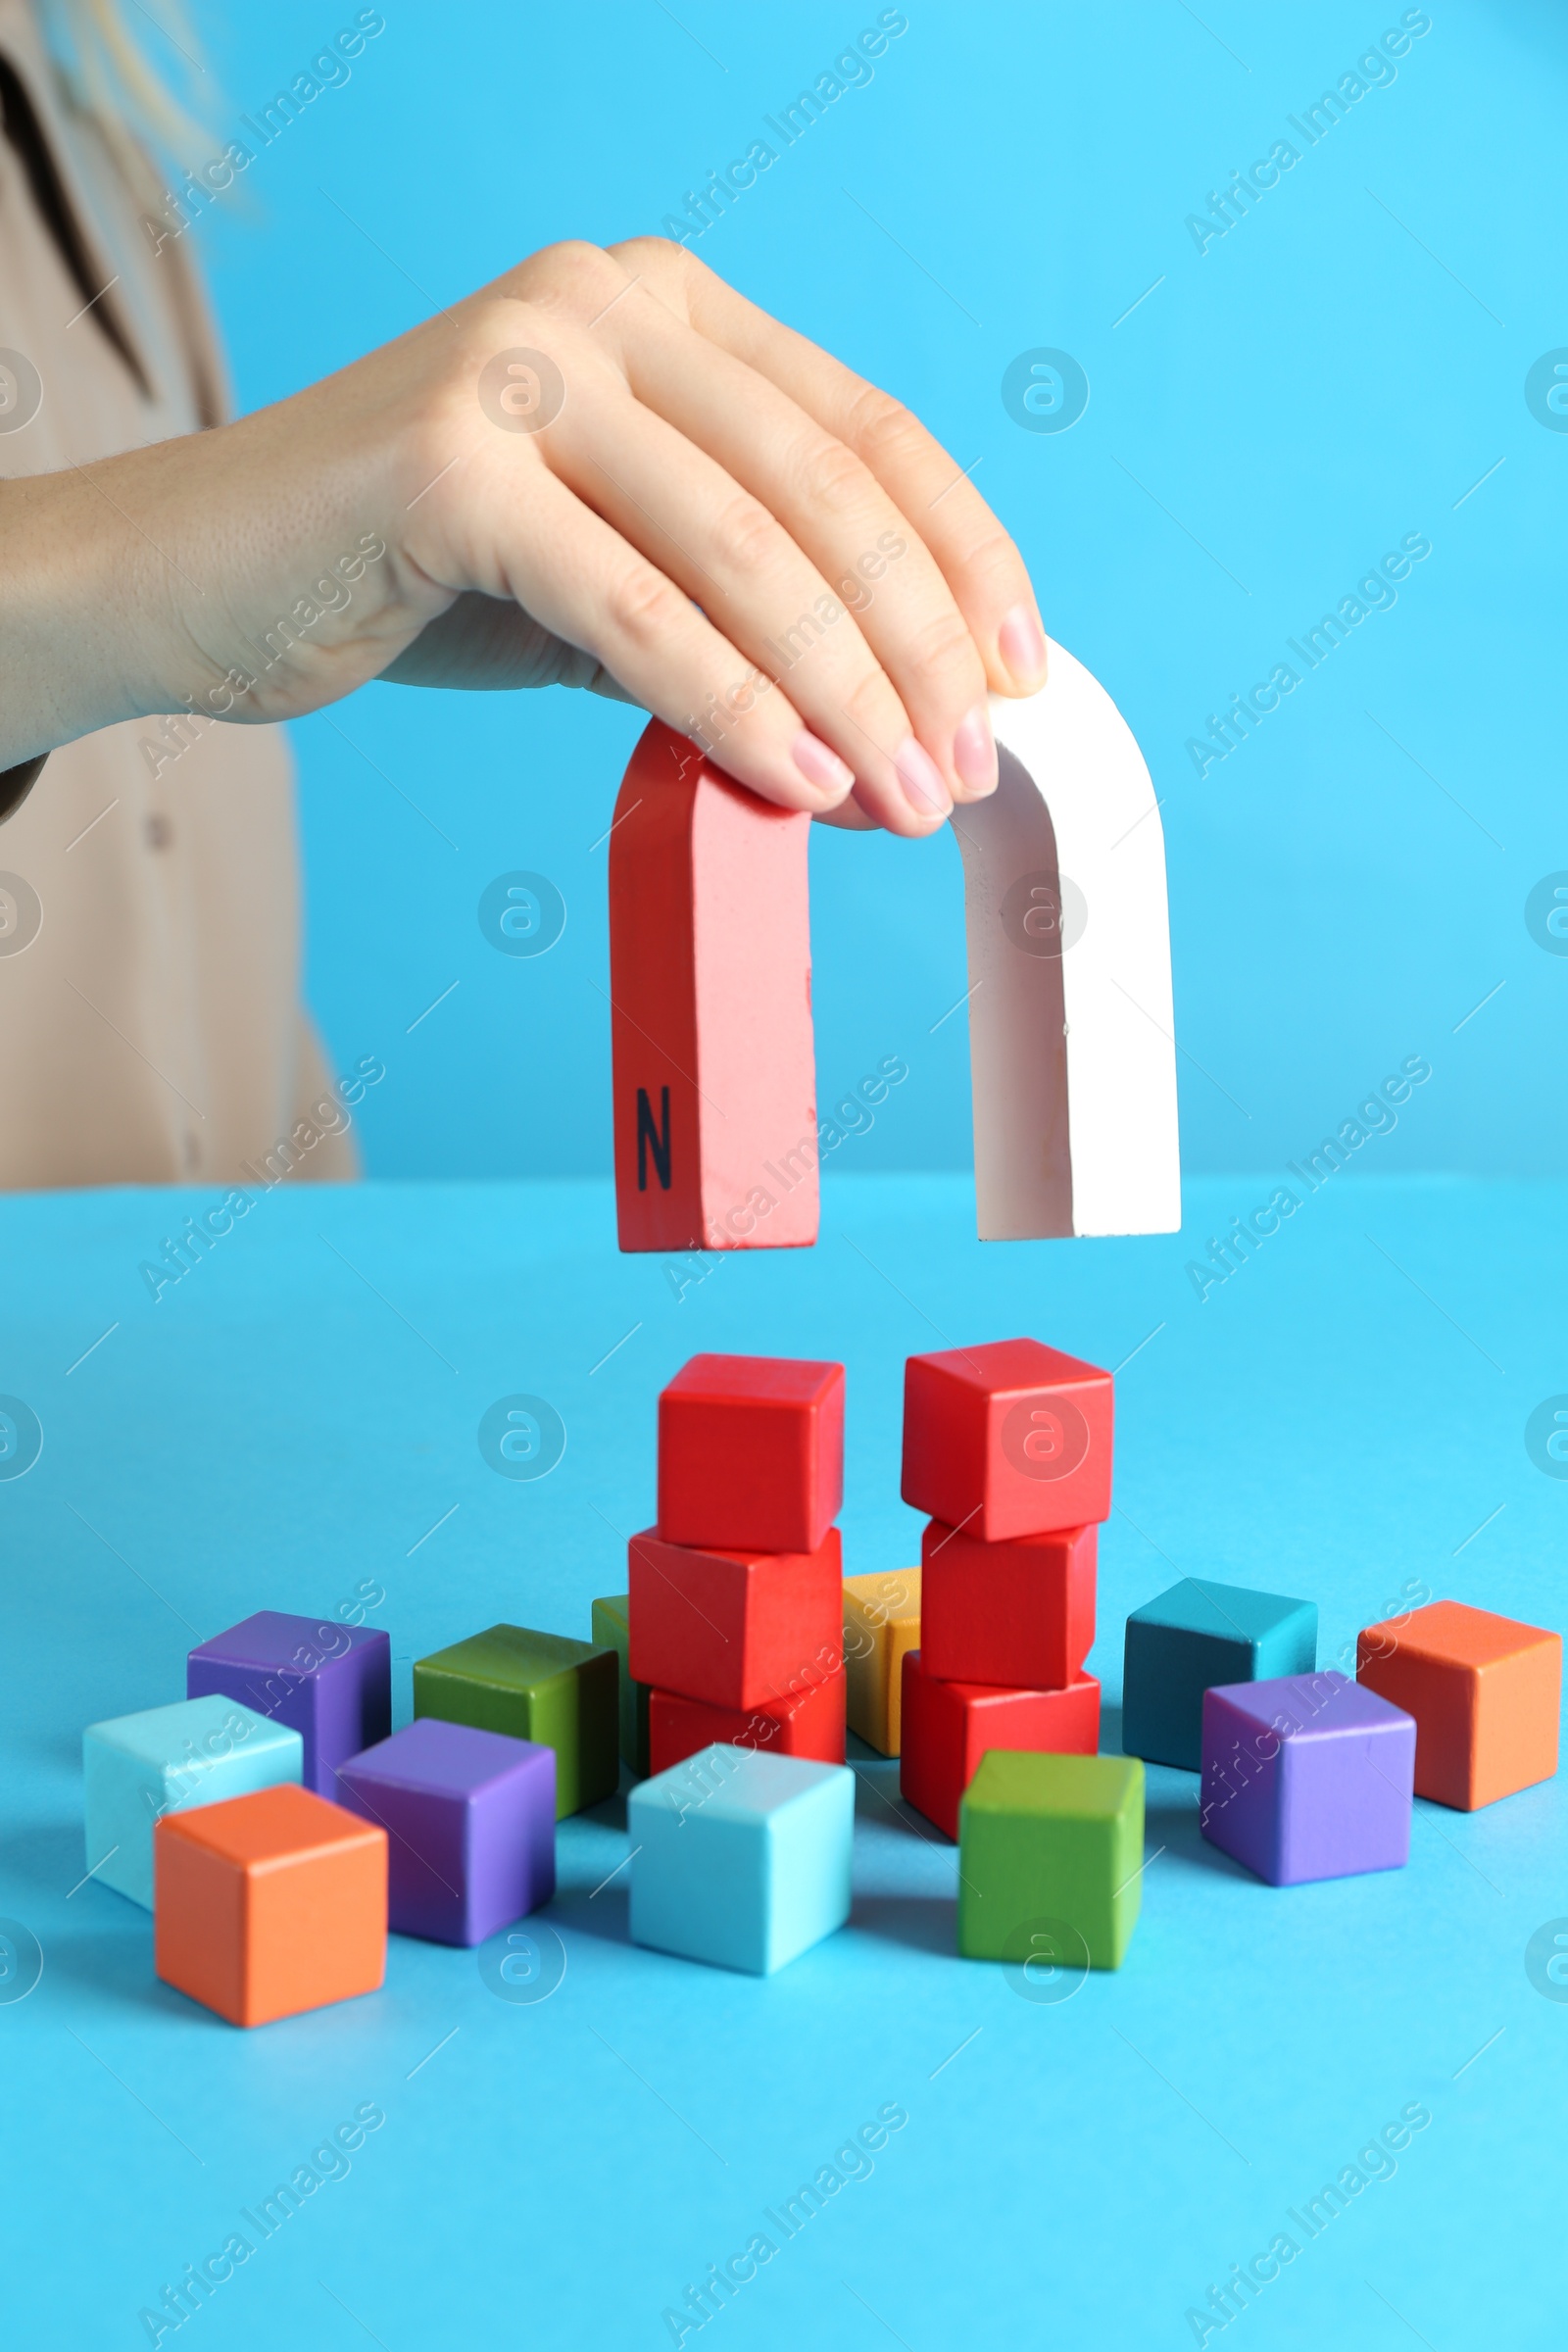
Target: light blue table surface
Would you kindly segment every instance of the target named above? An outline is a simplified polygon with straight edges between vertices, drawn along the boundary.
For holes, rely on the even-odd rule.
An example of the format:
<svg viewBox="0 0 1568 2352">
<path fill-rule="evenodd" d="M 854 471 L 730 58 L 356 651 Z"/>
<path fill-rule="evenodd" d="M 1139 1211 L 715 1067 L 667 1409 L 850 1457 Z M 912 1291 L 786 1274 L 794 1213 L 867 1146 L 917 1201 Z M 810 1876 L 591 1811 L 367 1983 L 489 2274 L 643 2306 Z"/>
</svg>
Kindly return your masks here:
<svg viewBox="0 0 1568 2352">
<path fill-rule="evenodd" d="M 560 1893 L 533 1933 L 563 1981 L 541 2001 L 498 1997 L 495 1945 L 476 1955 L 393 1937 L 381 1994 L 243 2034 L 155 1981 L 147 1914 L 81 1875 L 80 1727 L 181 1695 L 186 1649 L 260 1606 L 330 1615 L 368 1582 L 394 1647 L 395 1721 L 408 1719 L 410 1661 L 500 1618 L 586 1636 L 592 1596 L 625 1589 L 623 1538 L 653 1516 L 656 1391 L 689 1352 L 708 1348 L 842 1356 L 850 1369 L 846 1569 L 900 1567 L 916 1557 L 917 1520 L 897 1498 L 901 1363 L 908 1351 L 1028 1330 L 1119 1371 L 1116 1512 L 1103 1533 L 1097 1649 L 1114 1748 L 1124 1614 L 1186 1572 L 1315 1597 L 1328 1663 L 1407 1583 L 1561 1629 L 1568 1490 L 1526 1451 L 1529 1414 L 1567 1384 L 1568 1188 L 1346 1175 L 1200 1304 L 1183 1262 L 1273 1188 L 1260 1178 L 1192 1184 L 1182 1238 L 979 1248 L 962 1180 L 842 1176 L 828 1187 L 819 1248 L 718 1260 L 678 1298 L 663 1260 L 616 1256 L 607 1186 L 395 1186 L 273 1192 L 155 1305 L 137 1269 L 206 1198 L 122 1192 L 0 1204 L 0 1388 L 38 1415 L 44 1446 L 25 1477 L 0 1482 L 0 1913 L 38 1939 L 43 1975 L 24 1999 L 0 1999 L 6 2338 L 97 2352 L 151 2340 L 137 2313 L 238 2231 L 255 2247 L 188 2326 L 219 2347 L 655 2347 L 675 2340 L 663 2313 L 760 2231 L 778 2249 L 701 2333 L 739 2347 L 1179 2346 L 1199 2337 L 1186 2313 L 1285 2230 L 1301 2249 L 1230 2327 L 1261 2348 L 1561 2344 L 1568 2005 L 1531 1983 L 1525 1948 L 1568 1904 L 1561 1783 L 1469 1816 L 1419 1803 L 1407 1870 L 1285 1890 L 1266 1888 L 1199 1838 L 1195 1776 L 1152 1768 L 1144 1912 L 1125 1967 L 1057 2001 L 1026 1999 L 1002 1969 L 954 1957 L 956 1852 L 897 1803 L 897 1770 L 862 1751 L 851 1927 L 766 1982 L 705 1970 L 627 1944 L 623 1799 L 562 1826 Z M 565 1456 L 538 1482 L 495 1475 L 475 1440 L 484 1409 L 516 1392 L 546 1397 L 566 1426 Z M 244 2219 L 363 2105 L 386 2121 L 267 2238 Z M 1408 2106 L 1432 2121 L 1313 2237 L 1291 2218 Z M 908 2120 L 791 2235 L 769 2218 L 886 2107 Z"/>
</svg>

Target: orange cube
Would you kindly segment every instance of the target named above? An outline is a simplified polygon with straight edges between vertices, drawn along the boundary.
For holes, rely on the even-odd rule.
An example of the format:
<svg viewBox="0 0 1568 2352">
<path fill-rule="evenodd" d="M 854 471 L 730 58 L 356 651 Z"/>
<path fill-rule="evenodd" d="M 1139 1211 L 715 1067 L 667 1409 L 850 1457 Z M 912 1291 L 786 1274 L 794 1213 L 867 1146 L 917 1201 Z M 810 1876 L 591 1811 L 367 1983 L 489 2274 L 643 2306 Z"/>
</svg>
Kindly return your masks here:
<svg viewBox="0 0 1568 2352">
<path fill-rule="evenodd" d="M 196 1810 L 164 1814 L 155 1829 L 155 1965 L 158 1976 L 236 2025 L 255 2026 L 376 1989 L 383 1982 L 387 1932 L 388 1837 L 385 1830 L 299 1786 L 288 1783 Z"/>
<path fill-rule="evenodd" d="M 1475 1809 L 1552 1777 L 1557 1768 L 1562 1644 L 1560 1635 L 1459 1602 L 1444 1600 L 1359 1633 L 1356 1681 L 1414 1717 L 1417 1726 L 1414 1793 L 1459 1809 Z"/>
</svg>

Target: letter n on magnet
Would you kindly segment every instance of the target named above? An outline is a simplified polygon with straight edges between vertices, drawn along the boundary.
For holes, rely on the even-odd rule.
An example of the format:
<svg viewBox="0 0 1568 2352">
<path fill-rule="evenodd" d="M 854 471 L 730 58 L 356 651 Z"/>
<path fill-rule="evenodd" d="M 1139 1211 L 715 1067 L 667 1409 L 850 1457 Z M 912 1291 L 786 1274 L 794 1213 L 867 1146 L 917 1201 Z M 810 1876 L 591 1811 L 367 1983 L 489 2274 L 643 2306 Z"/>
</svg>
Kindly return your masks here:
<svg viewBox="0 0 1568 2352">
<path fill-rule="evenodd" d="M 648 1157 L 651 1151 L 659 1183 L 666 1193 L 671 1187 L 670 1089 L 666 1084 L 661 1088 L 661 1121 L 656 1127 L 647 1089 L 637 1088 L 637 1130 L 638 1191 L 647 1192 Z"/>
</svg>

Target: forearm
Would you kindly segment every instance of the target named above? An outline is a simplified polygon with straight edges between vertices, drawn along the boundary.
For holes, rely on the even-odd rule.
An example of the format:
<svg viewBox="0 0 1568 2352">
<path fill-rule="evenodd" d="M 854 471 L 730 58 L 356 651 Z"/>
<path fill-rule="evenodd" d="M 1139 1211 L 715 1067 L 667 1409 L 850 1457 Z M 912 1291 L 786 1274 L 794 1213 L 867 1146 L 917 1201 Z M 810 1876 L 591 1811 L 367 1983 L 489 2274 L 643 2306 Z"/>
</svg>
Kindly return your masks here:
<svg viewBox="0 0 1568 2352">
<path fill-rule="evenodd" d="M 318 389 L 228 426 L 153 445 L 86 468 L 0 486 L 0 770 L 122 718 L 186 710 L 232 723 L 260 723 L 320 706 L 379 673 L 418 624 L 407 612 L 403 565 L 388 545 L 392 514 L 402 510 L 384 449 L 371 431 L 331 429 Z M 439 592 L 426 607 L 436 612 L 450 600 Z"/>
<path fill-rule="evenodd" d="M 113 722 L 170 706 L 161 698 L 149 624 L 148 563 L 161 561 L 123 508 L 124 474 L 137 464 L 134 456 L 65 473 L 0 483 L 0 771 Z"/>
</svg>

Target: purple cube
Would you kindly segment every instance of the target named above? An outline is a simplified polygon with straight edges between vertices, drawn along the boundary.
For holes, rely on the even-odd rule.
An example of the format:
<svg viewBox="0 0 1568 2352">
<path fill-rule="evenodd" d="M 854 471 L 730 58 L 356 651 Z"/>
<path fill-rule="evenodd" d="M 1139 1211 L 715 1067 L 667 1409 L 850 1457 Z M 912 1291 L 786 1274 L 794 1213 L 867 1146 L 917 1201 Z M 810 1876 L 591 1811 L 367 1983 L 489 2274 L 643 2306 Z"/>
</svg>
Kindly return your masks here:
<svg viewBox="0 0 1568 2352">
<path fill-rule="evenodd" d="M 341 1767 L 336 1793 L 341 1803 L 385 1827 L 389 1838 L 389 1927 L 396 1933 L 451 1944 L 472 1946 L 552 1898 L 556 1884 L 556 1751 L 547 1745 L 431 1717 L 422 1717 Z"/>
<path fill-rule="evenodd" d="M 1412 1716 L 1333 1670 L 1211 1688 L 1202 1703 L 1200 1827 L 1202 1836 L 1276 1886 L 1404 1866 L 1408 1856 L 1416 1730 Z"/>
<path fill-rule="evenodd" d="M 390 1643 L 386 1633 L 264 1609 L 191 1651 L 187 1660 L 187 1698 L 216 1693 L 239 1700 L 259 1714 L 302 1734 L 304 1786 L 329 1798 L 336 1797 L 336 1768 L 387 1735 L 391 1729 Z"/>
</svg>

